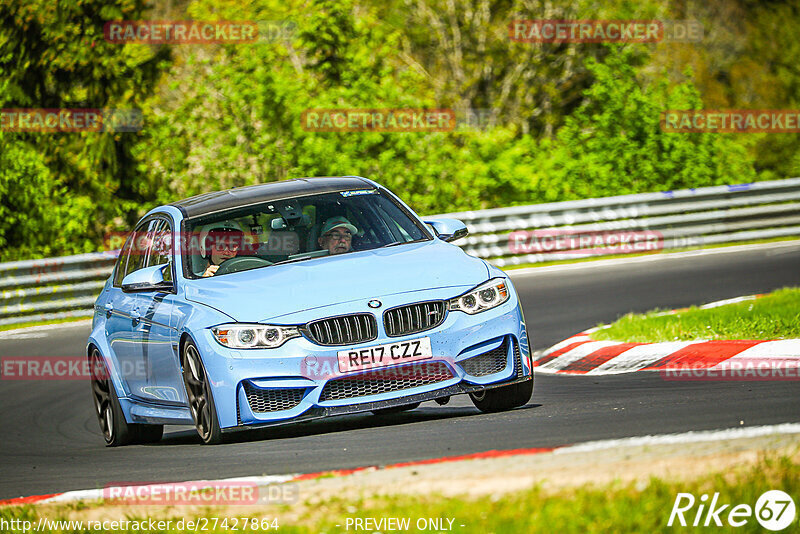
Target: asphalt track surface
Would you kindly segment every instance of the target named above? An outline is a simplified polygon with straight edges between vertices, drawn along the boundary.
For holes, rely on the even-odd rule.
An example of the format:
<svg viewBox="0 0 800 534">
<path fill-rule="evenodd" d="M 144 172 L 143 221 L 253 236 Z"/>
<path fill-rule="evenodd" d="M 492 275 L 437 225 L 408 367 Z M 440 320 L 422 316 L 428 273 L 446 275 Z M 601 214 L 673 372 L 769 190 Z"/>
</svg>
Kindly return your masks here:
<svg viewBox="0 0 800 534">
<path fill-rule="evenodd" d="M 105 448 L 90 400 L 89 384 L 82 381 L 0 381 L 0 499 L 100 487 L 113 483 L 179 481 L 243 476 L 312 472 L 369 465 L 380 465 L 498 449 L 552 447 L 599 439 L 794 422 L 800 422 L 800 381 L 772 382 L 666 382 L 653 372 L 603 377 L 537 375 L 533 399 L 527 406 L 503 414 L 480 414 L 465 396 L 454 397 L 446 407 L 429 402 L 412 412 L 387 416 L 355 415 L 237 435 L 234 442 L 214 447 L 202 446 L 192 427 L 169 427 L 160 444 Z M 521 297 L 534 348 L 542 349 L 599 322 L 609 322 L 630 311 L 640 312 L 656 307 L 675 308 L 800 284 L 800 242 L 733 251 L 722 249 L 710 254 L 650 257 L 609 264 L 518 272 L 512 275 Z M 0 356 L 73 356 L 83 354 L 88 327 L 71 325 L 23 338 L 0 336 Z"/>
</svg>

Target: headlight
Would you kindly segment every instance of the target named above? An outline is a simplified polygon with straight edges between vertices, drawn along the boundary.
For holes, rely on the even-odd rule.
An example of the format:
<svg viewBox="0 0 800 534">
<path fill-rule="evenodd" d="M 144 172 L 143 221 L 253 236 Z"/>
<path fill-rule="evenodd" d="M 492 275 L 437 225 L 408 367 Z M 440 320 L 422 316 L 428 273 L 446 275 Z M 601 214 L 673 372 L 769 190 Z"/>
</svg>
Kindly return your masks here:
<svg viewBox="0 0 800 534">
<path fill-rule="evenodd" d="M 495 278 L 460 296 L 450 299 L 448 307 L 450 311 L 462 311 L 469 314 L 475 314 L 498 306 L 507 301 L 509 297 L 509 293 L 506 281 L 502 278 Z"/>
<path fill-rule="evenodd" d="M 283 326 L 248 324 L 227 324 L 212 328 L 211 330 L 216 340 L 225 347 L 237 349 L 262 348 L 276 348 L 283 344 L 286 340 L 301 336 L 296 326 Z"/>
</svg>

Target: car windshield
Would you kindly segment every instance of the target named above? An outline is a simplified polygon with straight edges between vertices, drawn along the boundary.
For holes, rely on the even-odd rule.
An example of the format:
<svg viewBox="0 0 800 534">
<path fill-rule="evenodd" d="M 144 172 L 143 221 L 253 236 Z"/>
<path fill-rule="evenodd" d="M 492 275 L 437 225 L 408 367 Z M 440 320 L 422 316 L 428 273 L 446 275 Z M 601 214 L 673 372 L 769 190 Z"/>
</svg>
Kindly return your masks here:
<svg viewBox="0 0 800 534">
<path fill-rule="evenodd" d="M 324 256 L 344 254 L 432 239 L 425 228 L 391 197 L 377 189 L 365 189 L 312 195 L 267 202 L 229 210 L 187 220 L 184 227 L 183 263 L 186 276 L 190 278 L 216 276 L 284 263 L 297 262 Z"/>
</svg>

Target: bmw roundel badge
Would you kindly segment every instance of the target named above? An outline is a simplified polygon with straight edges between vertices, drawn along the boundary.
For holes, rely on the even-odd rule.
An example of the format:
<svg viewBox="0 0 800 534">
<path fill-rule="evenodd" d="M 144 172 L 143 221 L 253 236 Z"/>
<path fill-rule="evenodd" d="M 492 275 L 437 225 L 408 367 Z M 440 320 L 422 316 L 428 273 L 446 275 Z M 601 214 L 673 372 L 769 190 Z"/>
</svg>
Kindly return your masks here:
<svg viewBox="0 0 800 534">
<path fill-rule="evenodd" d="M 368 306 L 372 308 L 378 308 L 382 306 L 382 302 L 379 300 L 375 299 L 368 301 Z"/>
</svg>

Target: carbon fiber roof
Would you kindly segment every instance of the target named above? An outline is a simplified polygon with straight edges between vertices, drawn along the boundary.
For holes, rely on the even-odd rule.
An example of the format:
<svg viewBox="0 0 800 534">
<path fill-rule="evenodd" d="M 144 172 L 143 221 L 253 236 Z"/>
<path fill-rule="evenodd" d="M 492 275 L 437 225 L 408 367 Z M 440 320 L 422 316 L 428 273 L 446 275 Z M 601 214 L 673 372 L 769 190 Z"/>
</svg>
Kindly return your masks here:
<svg viewBox="0 0 800 534">
<path fill-rule="evenodd" d="M 182 211 L 185 217 L 190 218 L 241 206 L 304 195 L 348 190 L 375 186 L 362 178 L 353 176 L 343 177 L 323 177 L 301 178 L 243 187 L 207 193 L 181 200 L 170 204 Z"/>
</svg>

